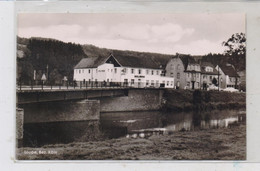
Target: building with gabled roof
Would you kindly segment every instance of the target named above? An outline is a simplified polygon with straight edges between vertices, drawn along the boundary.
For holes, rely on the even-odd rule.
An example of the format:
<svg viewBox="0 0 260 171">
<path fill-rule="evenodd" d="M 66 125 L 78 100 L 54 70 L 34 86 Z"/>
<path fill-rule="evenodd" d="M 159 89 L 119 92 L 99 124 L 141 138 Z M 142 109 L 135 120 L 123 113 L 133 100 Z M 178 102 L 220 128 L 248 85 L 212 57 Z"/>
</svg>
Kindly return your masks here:
<svg viewBox="0 0 260 171">
<path fill-rule="evenodd" d="M 220 76 L 219 76 L 220 81 L 219 82 L 220 88 L 224 88 L 222 89 L 229 87 L 237 88 L 237 87 L 240 83 L 240 77 L 237 73 L 233 65 L 229 64 L 225 64 L 227 65 L 218 65 L 214 68 L 218 71 L 219 71 Z"/>
<path fill-rule="evenodd" d="M 174 78 L 175 80 L 175 86 L 178 90 L 178 88 L 183 89 L 200 89 L 200 73 L 201 71 L 199 63 L 196 62 L 190 55 L 182 54 L 176 54 L 176 56 L 173 56 L 172 59 L 169 60 L 166 66 L 166 76 L 169 76 Z"/>
<path fill-rule="evenodd" d="M 175 56 L 173 56 L 168 62 L 165 69 L 166 71 L 166 73 L 165 73 L 167 77 L 173 77 L 175 81 L 174 82 L 174 87 L 177 89 L 184 89 L 186 85 L 185 72 L 184 74 L 185 68 L 185 67 L 179 55 Z"/>
<path fill-rule="evenodd" d="M 122 83 L 125 85 L 136 87 L 158 87 L 163 86 L 169 88 L 174 86 L 174 79 L 170 77 L 165 77 L 163 64 L 154 60 L 150 60 L 146 57 L 143 58 L 131 56 L 132 57 L 126 56 L 115 56 L 111 54 L 107 57 L 85 58 L 80 61 L 74 68 L 74 81 L 93 82 L 97 82 L 116 83 Z"/>
</svg>

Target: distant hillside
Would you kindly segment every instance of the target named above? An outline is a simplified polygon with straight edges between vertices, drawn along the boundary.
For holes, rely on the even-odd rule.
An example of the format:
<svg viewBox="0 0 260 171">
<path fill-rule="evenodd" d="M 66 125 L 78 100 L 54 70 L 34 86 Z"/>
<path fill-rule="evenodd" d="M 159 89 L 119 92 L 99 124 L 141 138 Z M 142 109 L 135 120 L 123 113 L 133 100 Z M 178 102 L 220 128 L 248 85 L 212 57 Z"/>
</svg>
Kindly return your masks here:
<svg viewBox="0 0 260 171">
<path fill-rule="evenodd" d="M 48 71 L 49 80 L 55 81 L 60 80 L 66 75 L 71 81 L 73 77 L 73 68 L 82 58 L 86 58 L 87 56 L 82 49 L 81 45 L 72 43 L 65 43 L 61 41 L 50 39 L 45 39 L 33 38 L 27 39 L 17 37 L 17 69 L 18 79 L 20 79 L 24 82 L 27 82 L 33 79 L 34 69 L 37 73 L 37 79 L 40 79 L 43 73 L 47 73 L 47 67 Z"/>
</svg>

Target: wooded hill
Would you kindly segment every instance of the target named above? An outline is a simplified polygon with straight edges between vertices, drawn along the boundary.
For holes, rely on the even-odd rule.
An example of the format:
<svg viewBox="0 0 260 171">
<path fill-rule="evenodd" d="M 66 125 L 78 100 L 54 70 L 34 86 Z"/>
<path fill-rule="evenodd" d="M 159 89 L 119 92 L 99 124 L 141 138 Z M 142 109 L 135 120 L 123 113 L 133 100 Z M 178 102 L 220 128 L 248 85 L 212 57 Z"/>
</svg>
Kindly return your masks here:
<svg viewBox="0 0 260 171">
<path fill-rule="evenodd" d="M 131 57 L 132 56 L 150 59 L 155 61 L 159 63 L 164 63 L 176 54 L 171 55 L 155 53 L 128 51 L 117 50 L 101 48 L 91 45 L 83 45 L 72 43 L 66 43 L 58 40 L 45 38 L 31 38 L 29 39 L 17 37 L 17 79 L 27 82 L 33 79 L 34 71 L 35 69 L 37 73 L 37 79 L 40 80 L 43 73 L 47 73 L 47 66 L 48 68 L 48 76 L 49 80 L 54 81 L 59 81 L 66 76 L 69 80 L 73 80 L 73 69 L 76 64 L 83 58 L 92 57 L 100 57 L 98 56 L 107 57 L 111 53 L 115 55 L 127 56 Z M 233 56 L 226 56 L 222 54 L 210 54 L 203 56 L 194 56 L 194 59 L 199 62 L 204 61 L 210 62 L 215 65 L 222 64 L 231 63 L 240 71 L 245 69 L 245 55 L 241 57 Z M 193 57 L 189 55 L 185 55 L 188 57 Z"/>
</svg>

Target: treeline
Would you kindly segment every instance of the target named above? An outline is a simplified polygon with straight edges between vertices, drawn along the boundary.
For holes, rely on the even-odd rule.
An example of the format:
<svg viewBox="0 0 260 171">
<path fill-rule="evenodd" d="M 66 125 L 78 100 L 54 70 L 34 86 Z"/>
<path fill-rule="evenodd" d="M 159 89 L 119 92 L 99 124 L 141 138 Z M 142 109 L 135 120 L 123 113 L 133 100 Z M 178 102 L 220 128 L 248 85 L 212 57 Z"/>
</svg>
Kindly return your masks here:
<svg viewBox="0 0 260 171">
<path fill-rule="evenodd" d="M 18 44 L 26 45 L 27 49 L 24 52 L 24 56 L 21 58 L 17 58 L 17 68 L 18 68 L 17 72 L 18 79 L 26 82 L 33 79 L 34 75 L 34 69 L 36 72 L 36 79 L 41 79 L 42 74 L 45 73 L 47 77 L 48 77 L 50 81 L 59 81 L 66 76 L 69 80 L 73 80 L 73 67 L 83 58 L 87 57 L 83 50 L 81 45 L 72 43 L 65 43 L 61 41 L 49 39 L 40 39 L 32 38 L 28 40 L 18 38 L 17 41 Z"/>
<path fill-rule="evenodd" d="M 225 54 L 227 55 L 219 54 L 215 54 L 209 53 L 209 54 L 202 56 L 201 62 L 209 62 L 216 66 L 217 65 L 224 65 L 228 63 L 233 65 L 236 69 L 237 71 L 241 71 L 245 70 L 246 62 L 246 55 L 244 54 L 231 54 L 233 55 Z"/>
</svg>

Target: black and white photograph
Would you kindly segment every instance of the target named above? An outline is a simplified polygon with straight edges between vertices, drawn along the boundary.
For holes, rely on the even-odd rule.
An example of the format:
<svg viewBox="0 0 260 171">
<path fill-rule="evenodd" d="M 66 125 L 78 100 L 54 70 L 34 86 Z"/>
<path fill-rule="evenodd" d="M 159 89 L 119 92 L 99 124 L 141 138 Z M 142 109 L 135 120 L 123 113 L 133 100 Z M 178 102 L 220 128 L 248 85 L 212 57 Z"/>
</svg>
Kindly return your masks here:
<svg viewBox="0 0 260 171">
<path fill-rule="evenodd" d="M 16 54 L 16 160 L 107 160 L 111 161 L 122 160 L 145 161 L 164 160 L 168 161 L 183 160 L 236 160 L 243 161 L 247 159 L 246 88 L 246 13 L 17 13 Z"/>
</svg>

